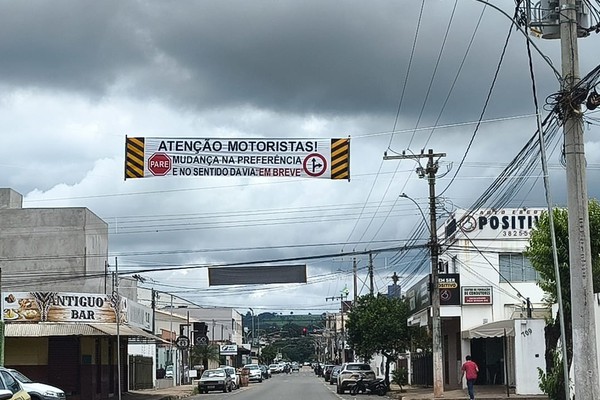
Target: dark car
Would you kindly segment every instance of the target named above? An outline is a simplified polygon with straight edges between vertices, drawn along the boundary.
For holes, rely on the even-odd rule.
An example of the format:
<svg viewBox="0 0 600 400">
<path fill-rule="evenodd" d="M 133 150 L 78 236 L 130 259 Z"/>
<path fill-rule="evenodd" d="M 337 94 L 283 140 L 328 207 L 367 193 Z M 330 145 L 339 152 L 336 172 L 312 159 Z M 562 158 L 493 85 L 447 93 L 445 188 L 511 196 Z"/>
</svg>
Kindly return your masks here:
<svg viewBox="0 0 600 400">
<path fill-rule="evenodd" d="M 224 392 L 232 392 L 234 384 L 232 375 L 226 370 L 221 368 L 216 369 L 211 369 L 204 371 L 198 383 L 198 387 L 199 393 L 207 393 L 212 390 L 218 390 Z"/>
<path fill-rule="evenodd" d="M 329 381 L 331 374 L 332 368 L 333 370 L 334 365 L 330 364 L 326 364 L 323 370 L 323 375 L 324 379 L 326 382 Z"/>
</svg>

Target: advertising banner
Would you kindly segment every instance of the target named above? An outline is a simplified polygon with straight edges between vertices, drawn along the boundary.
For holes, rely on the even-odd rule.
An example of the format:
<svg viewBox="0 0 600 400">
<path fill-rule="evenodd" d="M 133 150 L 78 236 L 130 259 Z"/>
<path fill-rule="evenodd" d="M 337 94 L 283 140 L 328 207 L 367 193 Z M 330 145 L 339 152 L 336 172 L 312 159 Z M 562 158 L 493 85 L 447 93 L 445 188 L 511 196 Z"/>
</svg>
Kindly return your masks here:
<svg viewBox="0 0 600 400">
<path fill-rule="evenodd" d="M 350 139 L 247 139 L 225 138 L 182 138 L 126 137 L 125 179 L 156 177 L 259 177 L 293 178 L 350 179 L 349 169 Z"/>
<path fill-rule="evenodd" d="M 71 322 L 94 323 L 116 323 L 116 304 L 111 296 L 103 294 L 96 294 L 49 292 L 9 292 L 3 299 L 4 306 L 3 317 L 6 322 Z M 127 322 L 127 298 L 120 298 L 121 322 Z"/>
<path fill-rule="evenodd" d="M 462 287 L 462 305 L 491 305 L 493 301 L 492 296 L 492 286 L 487 286 L 483 287 Z"/>
</svg>

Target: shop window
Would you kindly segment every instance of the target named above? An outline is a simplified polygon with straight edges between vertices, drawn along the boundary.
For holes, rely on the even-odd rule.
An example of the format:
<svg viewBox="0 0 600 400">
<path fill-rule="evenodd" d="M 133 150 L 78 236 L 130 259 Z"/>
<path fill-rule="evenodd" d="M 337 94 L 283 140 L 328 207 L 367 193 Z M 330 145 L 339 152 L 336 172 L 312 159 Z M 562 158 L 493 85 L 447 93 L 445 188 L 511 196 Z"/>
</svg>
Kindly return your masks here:
<svg viewBox="0 0 600 400">
<path fill-rule="evenodd" d="M 533 267 L 528 259 L 521 253 L 499 254 L 499 262 L 500 282 L 535 282 L 539 281 L 539 274 Z"/>
</svg>

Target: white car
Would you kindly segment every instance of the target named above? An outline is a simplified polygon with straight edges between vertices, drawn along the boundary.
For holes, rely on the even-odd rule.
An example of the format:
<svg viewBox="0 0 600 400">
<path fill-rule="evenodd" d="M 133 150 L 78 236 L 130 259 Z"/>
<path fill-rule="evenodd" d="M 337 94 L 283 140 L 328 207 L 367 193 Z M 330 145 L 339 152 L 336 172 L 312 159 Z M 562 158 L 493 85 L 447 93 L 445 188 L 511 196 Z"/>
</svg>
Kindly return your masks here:
<svg viewBox="0 0 600 400">
<path fill-rule="evenodd" d="M 50 400 L 65 399 L 65 394 L 62 390 L 52 386 L 46 384 L 33 382 L 32 380 L 18 371 L 13 369 L 8 369 L 12 374 L 21 384 L 24 390 L 30 395 L 32 399 L 46 400 Z"/>
<path fill-rule="evenodd" d="M 360 377 L 363 376 L 365 381 L 370 381 L 376 378 L 375 372 L 371 368 L 369 364 L 363 363 L 352 362 L 342 364 L 337 379 L 337 393 L 342 394 L 352 386 L 353 386 Z"/>
<path fill-rule="evenodd" d="M 256 364 L 248 364 L 244 366 L 244 368 L 249 370 L 249 381 L 255 381 L 262 382 L 263 378 L 262 375 L 262 371 L 258 365 Z"/>
<path fill-rule="evenodd" d="M 272 375 L 273 374 L 279 373 L 278 366 L 278 364 L 271 364 L 269 365 L 269 369 Z"/>
</svg>

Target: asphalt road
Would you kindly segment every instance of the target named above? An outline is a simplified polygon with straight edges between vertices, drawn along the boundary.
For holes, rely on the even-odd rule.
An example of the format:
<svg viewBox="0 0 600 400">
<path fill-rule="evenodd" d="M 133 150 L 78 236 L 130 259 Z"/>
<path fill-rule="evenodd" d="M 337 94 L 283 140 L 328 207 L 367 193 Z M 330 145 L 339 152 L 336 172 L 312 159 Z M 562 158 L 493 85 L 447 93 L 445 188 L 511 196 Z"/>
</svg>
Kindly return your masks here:
<svg viewBox="0 0 600 400">
<path fill-rule="evenodd" d="M 386 399 L 387 397 L 381 397 L 374 395 L 366 395 L 352 396 L 346 393 L 342 395 L 336 394 L 336 386 L 324 381 L 323 378 L 317 377 L 312 370 L 305 367 L 301 372 L 296 372 L 289 374 L 277 374 L 261 383 L 250 383 L 248 387 L 243 387 L 230 393 L 212 392 L 204 394 L 193 396 L 189 398 L 194 400 L 201 399 L 224 399 L 247 400 L 338 400 L 342 399 L 347 400 L 376 398 L 379 399 Z"/>
</svg>

